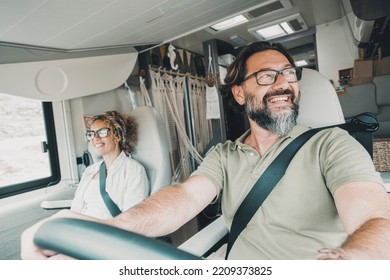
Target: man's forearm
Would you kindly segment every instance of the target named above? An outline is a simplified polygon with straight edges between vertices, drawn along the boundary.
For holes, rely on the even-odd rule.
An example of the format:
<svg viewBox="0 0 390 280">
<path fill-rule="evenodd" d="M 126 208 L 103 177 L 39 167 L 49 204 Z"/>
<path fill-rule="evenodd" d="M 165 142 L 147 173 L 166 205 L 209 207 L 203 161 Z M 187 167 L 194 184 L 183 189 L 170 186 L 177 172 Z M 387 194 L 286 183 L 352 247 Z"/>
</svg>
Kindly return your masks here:
<svg viewBox="0 0 390 280">
<path fill-rule="evenodd" d="M 373 218 L 366 222 L 358 229 L 354 233 L 349 236 L 342 246 L 342 248 L 349 255 L 351 259 L 390 259 L 390 220 L 385 218 Z"/>
<path fill-rule="evenodd" d="M 373 218 L 364 223 L 362 226 L 349 236 L 340 248 L 330 249 L 324 249 L 320 250 L 321 255 L 319 259 L 347 259 L 364 260 L 362 259 L 371 260 L 390 259 L 390 220 L 385 218 Z"/>
<path fill-rule="evenodd" d="M 193 197 L 187 194 L 185 190 L 179 186 L 170 186 L 163 189 L 156 194 L 149 197 L 144 201 L 119 215 L 110 221 L 108 222 L 113 226 L 144 235 L 154 237 L 166 235 L 174 231 L 198 214 L 203 209 L 204 205 L 201 206 L 193 201 Z"/>
</svg>

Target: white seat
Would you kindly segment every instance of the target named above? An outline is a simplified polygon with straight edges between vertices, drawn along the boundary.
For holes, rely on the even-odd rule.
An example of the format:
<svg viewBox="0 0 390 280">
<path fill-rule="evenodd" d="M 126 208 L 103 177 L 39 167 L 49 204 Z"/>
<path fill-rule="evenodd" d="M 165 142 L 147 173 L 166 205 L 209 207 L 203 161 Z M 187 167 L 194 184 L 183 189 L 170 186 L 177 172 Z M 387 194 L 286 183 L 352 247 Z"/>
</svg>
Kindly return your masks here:
<svg viewBox="0 0 390 280">
<path fill-rule="evenodd" d="M 170 166 L 169 150 L 162 120 L 162 118 L 154 108 L 149 106 L 142 106 L 134 109 L 131 113 L 131 115 L 135 116 L 138 122 L 138 141 L 133 158 L 140 162 L 145 168 L 151 187 L 151 194 L 159 190 L 160 188 L 171 184 L 172 180 L 172 174 Z"/>
<path fill-rule="evenodd" d="M 304 67 L 301 81 L 299 82 L 301 89 L 301 96 L 299 113 L 297 121 L 299 123 L 314 128 L 340 124 L 345 123 L 344 115 L 336 92 L 333 86 L 327 78 L 317 71 Z"/>
</svg>

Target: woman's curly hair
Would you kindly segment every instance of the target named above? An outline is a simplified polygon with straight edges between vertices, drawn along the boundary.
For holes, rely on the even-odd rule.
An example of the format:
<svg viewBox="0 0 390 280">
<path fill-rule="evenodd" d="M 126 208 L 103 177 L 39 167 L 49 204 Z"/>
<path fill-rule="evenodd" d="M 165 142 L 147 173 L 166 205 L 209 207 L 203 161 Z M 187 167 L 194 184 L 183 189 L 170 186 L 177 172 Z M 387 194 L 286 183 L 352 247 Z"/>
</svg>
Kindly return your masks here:
<svg viewBox="0 0 390 280">
<path fill-rule="evenodd" d="M 134 153 L 137 142 L 137 134 L 138 124 L 136 120 L 133 116 L 128 115 L 119 113 L 116 111 L 107 111 L 103 113 L 93 117 L 92 123 L 97 120 L 101 120 L 105 122 L 110 128 L 113 133 L 114 140 L 118 141 L 120 149 L 128 156 Z"/>
<path fill-rule="evenodd" d="M 235 59 L 227 68 L 227 73 L 223 83 L 219 88 L 222 96 L 226 98 L 229 104 L 235 111 L 243 113 L 245 112 L 245 105 L 241 105 L 236 102 L 230 89 L 235 85 L 240 85 L 245 77 L 251 73 L 247 73 L 247 60 L 253 55 L 260 52 L 268 50 L 275 50 L 283 54 L 294 67 L 295 65 L 294 61 L 292 57 L 285 49 L 280 43 L 271 43 L 264 41 L 259 41 L 246 46 L 241 49 L 238 53 Z"/>
</svg>

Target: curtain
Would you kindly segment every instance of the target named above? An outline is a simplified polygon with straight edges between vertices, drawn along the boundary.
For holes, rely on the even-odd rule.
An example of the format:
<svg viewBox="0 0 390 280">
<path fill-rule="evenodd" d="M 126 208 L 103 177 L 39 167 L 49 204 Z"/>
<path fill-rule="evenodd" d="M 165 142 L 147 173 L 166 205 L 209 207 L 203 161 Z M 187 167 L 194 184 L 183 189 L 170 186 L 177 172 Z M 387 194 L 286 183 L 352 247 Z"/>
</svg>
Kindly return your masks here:
<svg viewBox="0 0 390 280">
<path fill-rule="evenodd" d="M 211 140 L 212 136 L 211 123 L 206 118 L 206 83 L 200 78 L 166 71 L 161 69 L 155 69 L 150 68 L 151 84 L 151 89 L 153 105 L 162 116 L 169 145 L 171 161 L 171 167 L 174 172 L 174 180 L 180 182 L 187 178 L 193 170 L 191 160 L 192 159 L 199 164 L 203 159 L 200 154 L 206 146 Z M 191 100 L 190 104 L 193 127 L 189 128 L 194 131 L 195 147 L 187 135 L 186 125 L 185 98 L 186 93 Z"/>
</svg>

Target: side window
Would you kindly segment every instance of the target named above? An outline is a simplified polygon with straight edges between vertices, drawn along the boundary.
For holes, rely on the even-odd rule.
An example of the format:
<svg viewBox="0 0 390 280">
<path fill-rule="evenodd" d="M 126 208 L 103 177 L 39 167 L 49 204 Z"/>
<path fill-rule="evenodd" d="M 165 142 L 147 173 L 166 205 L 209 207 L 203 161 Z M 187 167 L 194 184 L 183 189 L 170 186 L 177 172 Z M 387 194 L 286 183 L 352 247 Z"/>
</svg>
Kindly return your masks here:
<svg viewBox="0 0 390 280">
<path fill-rule="evenodd" d="M 44 102 L 0 93 L 0 198 L 56 184 L 60 179 L 59 165 L 52 106 L 50 102 Z"/>
</svg>

